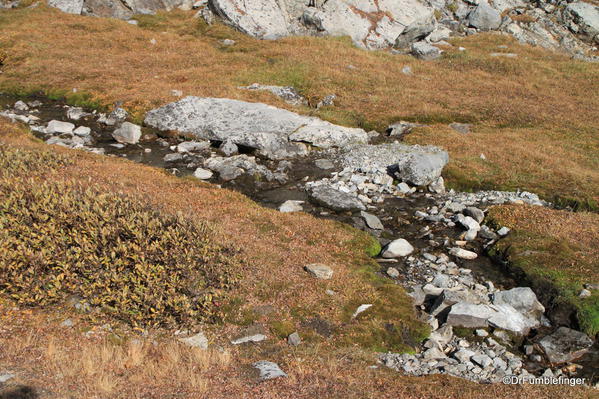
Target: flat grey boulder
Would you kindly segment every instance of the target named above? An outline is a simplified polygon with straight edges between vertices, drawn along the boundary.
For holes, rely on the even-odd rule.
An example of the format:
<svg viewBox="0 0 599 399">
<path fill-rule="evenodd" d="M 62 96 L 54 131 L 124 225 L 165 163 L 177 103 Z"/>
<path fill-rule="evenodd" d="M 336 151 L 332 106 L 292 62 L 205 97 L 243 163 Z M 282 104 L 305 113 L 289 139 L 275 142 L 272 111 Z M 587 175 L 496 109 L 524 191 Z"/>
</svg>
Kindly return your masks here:
<svg viewBox="0 0 599 399">
<path fill-rule="evenodd" d="M 147 113 L 145 120 L 146 125 L 163 130 L 173 130 L 207 140 L 226 141 L 256 149 L 261 154 L 272 159 L 280 159 L 308 154 L 305 143 L 323 148 L 344 147 L 354 143 L 367 143 L 367 133 L 362 129 L 342 127 L 313 117 L 303 116 L 289 111 L 264 104 L 219 98 L 202 98 L 190 96 Z"/>
<path fill-rule="evenodd" d="M 599 7 L 586 2 L 579 1 L 568 4 L 563 12 L 564 18 L 570 29 L 576 33 L 579 33 L 585 36 L 592 42 L 599 43 Z"/>
<path fill-rule="evenodd" d="M 243 154 L 230 157 L 215 157 L 209 158 L 204 161 L 204 167 L 209 169 L 218 173 L 220 178 L 225 181 L 231 181 L 245 174 L 256 176 L 262 176 L 268 181 L 275 181 L 283 182 L 287 179 L 284 173 L 276 172 L 271 171 L 266 167 L 257 163 L 255 157 L 254 157 Z"/>
<path fill-rule="evenodd" d="M 500 291 L 494 294 L 493 299 L 493 304 L 498 305 L 509 305 L 511 306 L 527 317 L 540 320 L 545 310 L 544 306 L 540 303 L 531 288 L 527 287 L 517 287 L 506 291 Z"/>
<path fill-rule="evenodd" d="M 569 362 L 574 360 L 584 355 L 593 345 L 593 341 L 584 333 L 564 327 L 560 327 L 553 333 L 545 337 L 539 341 L 539 346 L 544 352 L 550 362 L 557 364 Z"/>
<path fill-rule="evenodd" d="M 343 192 L 328 184 L 320 184 L 322 185 L 315 186 L 308 191 L 309 195 L 312 200 L 321 205 L 336 211 L 351 211 L 364 210 L 366 209 L 363 203 L 354 195 Z"/>
<path fill-rule="evenodd" d="M 495 311 L 485 304 L 473 304 L 464 302 L 460 302 L 453 305 L 447 316 L 447 324 L 451 326 L 458 326 L 471 328 L 488 327 L 488 319 L 494 315 Z"/>
<path fill-rule="evenodd" d="M 422 40 L 435 30 L 435 21 L 431 14 L 431 17 L 426 19 L 417 20 L 412 23 L 408 26 L 403 31 L 397 38 L 395 42 L 395 48 L 405 48 L 411 45 L 411 43 Z"/>
<path fill-rule="evenodd" d="M 105 0 L 49 0 L 48 4 L 53 7 L 57 8 L 64 12 L 74 14 L 88 15 L 100 17 L 109 17 L 127 20 L 136 14 L 152 14 L 159 10 L 169 10 L 184 4 L 187 0 L 125 0 L 121 1 Z"/>
<path fill-rule="evenodd" d="M 540 321 L 535 319 L 529 318 L 524 315 L 508 304 L 503 304 L 501 305 L 494 305 L 490 307 L 496 312 L 488 318 L 488 324 L 494 327 L 521 335 L 527 334 L 531 328 L 535 328 L 540 325 Z"/>
<path fill-rule="evenodd" d="M 469 25 L 480 30 L 485 31 L 493 30 L 498 29 L 501 24 L 501 16 L 500 12 L 496 9 L 490 6 L 486 0 L 482 0 L 477 6 L 468 16 L 468 21 Z"/>
<path fill-rule="evenodd" d="M 287 377 L 287 374 L 281 370 L 277 363 L 262 360 L 254 363 L 251 365 L 259 371 L 259 377 L 261 381 L 269 380 L 283 377 Z"/>
<path fill-rule="evenodd" d="M 391 258 L 404 257 L 410 255 L 414 251 L 414 247 L 406 240 L 402 238 L 393 241 L 386 245 L 381 254 L 382 258 Z"/>
</svg>

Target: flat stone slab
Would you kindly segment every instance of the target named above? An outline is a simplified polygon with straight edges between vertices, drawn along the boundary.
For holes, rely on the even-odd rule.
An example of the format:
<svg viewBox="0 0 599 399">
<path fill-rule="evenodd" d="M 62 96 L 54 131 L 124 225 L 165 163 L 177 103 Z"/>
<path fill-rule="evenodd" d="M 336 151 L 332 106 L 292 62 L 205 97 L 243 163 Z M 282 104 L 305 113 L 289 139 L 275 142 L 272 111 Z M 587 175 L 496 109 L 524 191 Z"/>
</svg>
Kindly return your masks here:
<svg viewBox="0 0 599 399">
<path fill-rule="evenodd" d="M 278 378 L 287 377 L 288 375 L 283 371 L 281 369 L 276 363 L 268 361 L 263 360 L 254 363 L 251 365 L 259 371 L 261 381 L 269 380 Z"/>
<path fill-rule="evenodd" d="M 367 133 L 361 129 L 338 126 L 314 117 L 309 117 L 261 103 L 254 103 L 223 98 L 203 98 L 191 96 L 148 112 L 144 121 L 146 125 L 165 131 L 171 130 L 192 135 L 200 139 L 234 143 L 256 149 L 261 154 L 272 159 L 281 159 L 307 154 L 307 144 L 322 148 L 342 147 L 358 143 L 366 143 L 368 139 Z"/>
<path fill-rule="evenodd" d="M 199 348 L 204 350 L 208 349 L 208 340 L 204 333 L 200 332 L 192 336 L 185 338 L 180 338 L 179 341 L 189 346 Z"/>
</svg>

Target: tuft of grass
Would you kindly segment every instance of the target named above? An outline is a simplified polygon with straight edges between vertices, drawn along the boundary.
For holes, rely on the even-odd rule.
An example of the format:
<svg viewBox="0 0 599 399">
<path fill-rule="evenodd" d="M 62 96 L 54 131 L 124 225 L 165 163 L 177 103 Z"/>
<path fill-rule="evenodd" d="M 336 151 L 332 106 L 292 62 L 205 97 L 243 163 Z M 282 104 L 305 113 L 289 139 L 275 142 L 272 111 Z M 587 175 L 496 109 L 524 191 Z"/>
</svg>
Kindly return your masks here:
<svg viewBox="0 0 599 399">
<path fill-rule="evenodd" d="M 546 303 L 550 302 L 558 306 L 568 306 L 575 310 L 577 320 L 581 328 L 591 336 L 599 333 L 599 292 L 593 290 L 590 298 L 579 298 L 578 294 L 586 283 L 599 283 L 599 250 L 596 244 L 599 240 L 599 214 L 583 212 L 574 213 L 538 207 L 509 205 L 492 208 L 489 213 L 489 221 L 497 225 L 506 226 L 512 229 L 508 237 L 501 240 L 495 245 L 494 251 L 506 258 L 511 268 L 525 276 L 537 290 Z"/>
</svg>

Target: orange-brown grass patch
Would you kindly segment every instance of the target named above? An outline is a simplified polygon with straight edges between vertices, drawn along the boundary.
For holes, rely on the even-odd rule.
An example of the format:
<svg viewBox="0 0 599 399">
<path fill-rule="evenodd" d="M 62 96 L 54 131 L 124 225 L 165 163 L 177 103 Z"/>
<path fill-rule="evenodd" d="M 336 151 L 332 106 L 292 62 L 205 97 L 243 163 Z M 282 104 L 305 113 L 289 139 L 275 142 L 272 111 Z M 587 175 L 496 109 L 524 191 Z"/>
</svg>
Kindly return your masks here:
<svg viewBox="0 0 599 399">
<path fill-rule="evenodd" d="M 507 205 L 492 208 L 489 215 L 493 223 L 511 228 L 511 234 L 497 244 L 495 250 L 504 254 L 514 267 L 523 272 L 534 285 L 542 286 L 548 284 L 556 289 L 556 297 L 554 301 L 558 304 L 571 304 L 576 307 L 578 320 L 582 328 L 592 335 L 599 333 L 599 294 L 595 289 L 590 297 L 581 299 L 577 296 L 585 284 L 599 283 L 599 215 L 595 213 L 579 212 L 575 213 L 539 207 L 527 206 Z"/>
<path fill-rule="evenodd" d="M 298 112 L 313 114 L 338 123 L 382 131 L 390 122 L 405 119 L 432 124 L 433 129 L 416 131 L 410 139 L 449 147 L 451 156 L 449 182 L 460 187 L 476 187 L 479 181 L 495 187 L 517 187 L 534 190 L 548 197 L 558 195 L 584 201 L 596 200 L 599 196 L 598 160 L 599 65 L 570 59 L 566 56 L 519 44 L 509 36 L 489 33 L 451 40 L 455 47 L 449 48 L 440 60 L 426 62 L 382 51 L 365 51 L 353 47 L 347 38 L 294 37 L 275 41 L 260 41 L 243 35 L 219 24 L 208 26 L 190 13 L 178 12 L 139 17 L 141 28 L 116 20 L 66 15 L 44 6 L 33 9 L 0 11 L 0 42 L 8 53 L 0 77 L 0 88 L 21 91 L 44 88 L 52 94 L 66 94 L 75 100 L 104 104 L 121 101 L 140 118 L 147 109 L 175 100 L 170 90 L 182 90 L 185 95 L 224 97 L 263 102 L 286 108 L 290 106 L 269 93 L 241 90 L 236 87 L 254 82 L 295 86 L 314 103 L 331 92 L 337 95 L 336 105 L 315 110 L 299 107 Z M 443 126 L 453 121 L 474 123 L 473 133 L 457 139 Z M 517 52 L 515 59 L 491 57 L 490 52 Z M 236 40 L 235 46 L 224 46 L 218 41 L 226 37 Z M 493 152 L 486 163 L 481 165 L 480 152 Z M 401 71 L 406 64 L 413 69 L 414 75 L 406 77 Z M 467 51 L 459 52 L 456 46 L 464 46 Z M 559 183 L 561 175 L 568 184 Z M 90 99 L 80 93 L 89 93 Z"/>
<path fill-rule="evenodd" d="M 271 398 L 276 399 L 299 398 L 406 398 L 458 398 L 463 399 L 486 398 L 593 398 L 594 391 L 580 387 L 523 385 L 515 386 L 478 384 L 446 376 L 407 377 L 385 368 L 368 368 L 373 362 L 354 351 L 332 352 L 320 347 L 299 347 L 289 351 L 284 355 L 249 350 L 245 353 L 214 349 L 203 351 L 187 347 L 171 338 L 151 335 L 147 337 L 125 334 L 118 341 L 107 332 L 85 333 L 86 327 L 80 319 L 75 318 L 75 327 L 60 327 L 59 322 L 67 316 L 56 312 L 16 309 L 0 304 L 0 369 L 15 374 L 15 378 L 0 387 L 0 398 L 203 398 Z M 257 381 L 257 374 L 250 366 L 255 360 L 275 360 L 290 377 L 261 383 Z"/>
</svg>

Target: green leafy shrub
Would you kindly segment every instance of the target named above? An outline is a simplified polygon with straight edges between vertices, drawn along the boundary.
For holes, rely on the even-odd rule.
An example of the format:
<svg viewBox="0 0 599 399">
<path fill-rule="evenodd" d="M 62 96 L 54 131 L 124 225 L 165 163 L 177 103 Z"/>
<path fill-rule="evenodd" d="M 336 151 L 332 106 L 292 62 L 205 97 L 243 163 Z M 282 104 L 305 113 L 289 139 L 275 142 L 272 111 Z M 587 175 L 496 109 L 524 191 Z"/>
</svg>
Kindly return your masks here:
<svg viewBox="0 0 599 399">
<path fill-rule="evenodd" d="M 36 179 L 19 175 L 24 171 L 61 163 L 60 159 L 40 152 L 32 153 L 16 150 L 1 150 L 0 155 L 0 178 L 0 292 L 24 305 L 41 306 L 62 302 L 72 295 L 82 297 L 92 305 L 134 325 L 167 326 L 220 319 L 217 302 L 234 283 L 237 263 L 234 251 L 215 244 L 208 226 L 182 217 L 161 213 L 145 204 L 137 197 L 100 192 L 68 182 Z"/>
</svg>

